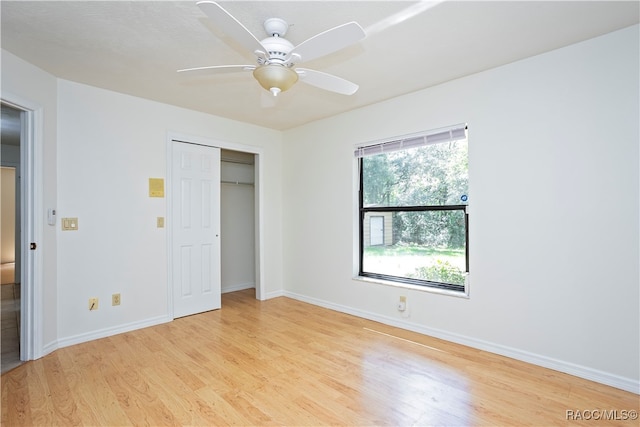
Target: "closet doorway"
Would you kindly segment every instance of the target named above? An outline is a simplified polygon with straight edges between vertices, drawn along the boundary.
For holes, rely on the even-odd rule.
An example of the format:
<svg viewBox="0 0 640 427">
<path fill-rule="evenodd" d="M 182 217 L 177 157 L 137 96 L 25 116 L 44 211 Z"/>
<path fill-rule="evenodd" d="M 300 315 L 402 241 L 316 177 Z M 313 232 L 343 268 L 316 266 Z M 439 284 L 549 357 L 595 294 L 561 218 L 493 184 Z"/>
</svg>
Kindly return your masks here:
<svg viewBox="0 0 640 427">
<path fill-rule="evenodd" d="M 220 247 L 220 293 L 225 293 L 248 289 L 255 289 L 255 299 L 262 300 L 269 298 L 265 291 L 264 268 L 263 203 L 262 168 L 263 150 L 259 147 L 170 132 L 167 139 L 167 181 L 173 183 L 177 176 L 174 163 L 174 144 L 193 144 L 220 149 L 218 165 L 220 174 L 219 182 L 220 190 Z M 175 278 L 176 270 L 174 264 L 179 255 L 176 251 L 173 233 L 169 231 L 168 236 L 168 285 L 169 315 L 175 318 L 175 288 L 178 284 Z M 168 185 L 167 206 L 171 206 L 180 195 L 173 190 L 173 185 Z M 179 217 L 168 211 L 166 225 L 172 231 Z"/>
<path fill-rule="evenodd" d="M 221 181 L 220 198 L 221 242 L 221 292 L 225 293 L 247 289 L 256 288 L 256 263 L 255 202 L 256 198 L 255 187 L 255 155 L 251 153 L 221 149 Z"/>
</svg>

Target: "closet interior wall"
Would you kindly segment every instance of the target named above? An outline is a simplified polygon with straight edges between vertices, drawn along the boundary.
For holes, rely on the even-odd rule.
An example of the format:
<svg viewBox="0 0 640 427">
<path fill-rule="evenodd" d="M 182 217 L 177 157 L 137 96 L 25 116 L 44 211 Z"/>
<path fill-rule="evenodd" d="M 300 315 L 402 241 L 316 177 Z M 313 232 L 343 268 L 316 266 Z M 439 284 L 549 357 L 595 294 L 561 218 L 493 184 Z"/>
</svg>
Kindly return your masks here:
<svg viewBox="0 0 640 427">
<path fill-rule="evenodd" d="M 221 292 L 226 293 L 256 287 L 255 258 L 255 159 L 253 154 L 223 149 L 221 155 Z"/>
</svg>

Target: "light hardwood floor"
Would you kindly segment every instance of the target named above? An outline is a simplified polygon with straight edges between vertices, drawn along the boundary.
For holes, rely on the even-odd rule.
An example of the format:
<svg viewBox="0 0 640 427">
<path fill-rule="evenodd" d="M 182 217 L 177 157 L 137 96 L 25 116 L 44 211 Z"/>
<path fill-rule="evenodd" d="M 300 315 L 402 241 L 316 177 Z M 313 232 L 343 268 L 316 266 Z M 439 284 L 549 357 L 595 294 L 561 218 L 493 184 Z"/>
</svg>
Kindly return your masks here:
<svg viewBox="0 0 640 427">
<path fill-rule="evenodd" d="M 105 426 L 136 425 L 257 425 L 261 426 L 344 425 L 372 426 L 447 425 L 465 426 L 480 425 L 546 426 L 551 425 L 639 425 L 637 420 L 622 420 L 628 412 L 638 410 L 640 396 L 550 370 L 281 297 L 263 302 L 255 300 L 252 289 L 223 295 L 223 309 L 176 320 L 172 322 L 57 350 L 40 360 L 30 362 L 2 375 L 2 424 L 6 426 L 35 425 L 82 425 Z M 589 417 L 599 408 L 618 421 L 567 420 L 568 411 Z"/>
<path fill-rule="evenodd" d="M 0 300 L 1 304 L 0 311 L 0 321 L 1 325 L 0 332 L 0 339 L 1 351 L 0 353 L 1 361 L 0 365 L 2 374 L 12 369 L 21 364 L 20 355 L 20 284 L 12 283 L 0 285 Z"/>
</svg>

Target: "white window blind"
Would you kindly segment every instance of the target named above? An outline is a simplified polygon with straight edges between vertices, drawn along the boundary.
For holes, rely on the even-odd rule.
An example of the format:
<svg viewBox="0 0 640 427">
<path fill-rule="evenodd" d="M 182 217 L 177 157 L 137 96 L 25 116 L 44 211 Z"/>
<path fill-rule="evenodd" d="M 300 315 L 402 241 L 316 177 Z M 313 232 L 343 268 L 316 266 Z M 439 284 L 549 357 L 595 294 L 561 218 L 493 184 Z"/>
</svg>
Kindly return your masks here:
<svg viewBox="0 0 640 427">
<path fill-rule="evenodd" d="M 409 149 L 442 142 L 451 142 L 467 138 L 467 124 L 461 124 L 453 126 L 404 136 L 396 139 L 375 143 L 368 145 L 358 146 L 354 152 L 354 156 L 358 158 L 397 151 Z"/>
</svg>

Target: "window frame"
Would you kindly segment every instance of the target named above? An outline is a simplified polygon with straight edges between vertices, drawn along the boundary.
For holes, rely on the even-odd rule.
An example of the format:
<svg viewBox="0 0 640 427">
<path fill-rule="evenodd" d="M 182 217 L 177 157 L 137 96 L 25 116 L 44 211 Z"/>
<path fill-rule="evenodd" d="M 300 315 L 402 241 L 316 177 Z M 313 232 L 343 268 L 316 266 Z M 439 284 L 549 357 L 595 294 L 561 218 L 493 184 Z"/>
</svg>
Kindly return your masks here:
<svg viewBox="0 0 640 427">
<path fill-rule="evenodd" d="M 364 207 L 364 174 L 363 161 L 365 156 L 358 156 L 357 159 L 358 175 L 357 173 L 358 184 L 357 188 L 358 194 L 358 262 L 357 269 L 358 279 L 369 280 L 382 283 L 413 288 L 428 291 L 444 292 L 452 295 L 468 297 L 469 293 L 468 285 L 469 269 L 469 204 L 447 205 L 420 205 L 398 206 L 378 206 Z M 364 229 L 364 222 L 367 213 L 404 212 L 456 211 L 463 210 L 465 226 L 465 283 L 461 285 L 419 279 L 367 272 L 363 270 L 364 258 L 364 244 L 365 240 Z"/>
</svg>

